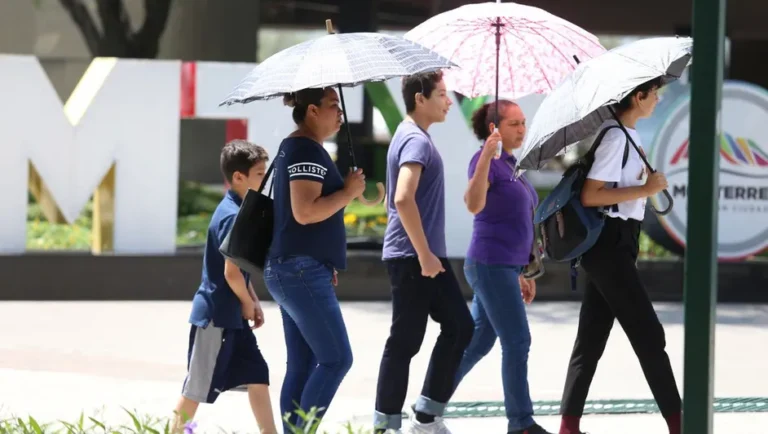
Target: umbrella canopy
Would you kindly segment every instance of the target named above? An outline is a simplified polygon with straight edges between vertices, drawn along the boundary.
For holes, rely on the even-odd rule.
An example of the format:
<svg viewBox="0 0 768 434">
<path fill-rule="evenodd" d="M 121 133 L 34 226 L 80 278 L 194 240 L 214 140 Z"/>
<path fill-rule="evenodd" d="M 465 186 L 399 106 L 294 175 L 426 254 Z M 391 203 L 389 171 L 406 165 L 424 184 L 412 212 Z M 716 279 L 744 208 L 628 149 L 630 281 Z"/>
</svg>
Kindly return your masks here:
<svg viewBox="0 0 768 434">
<path fill-rule="evenodd" d="M 552 92 L 542 102 L 528 129 L 517 165 L 518 169 L 541 169 L 546 161 L 556 156 L 568 146 L 593 135 L 604 121 L 614 117 L 610 105 L 617 103 L 638 86 L 653 79 L 661 78 L 665 84 L 680 77 L 691 61 L 693 40 L 688 37 L 663 37 L 644 39 L 618 47 L 590 60 L 583 62 Z"/>
<path fill-rule="evenodd" d="M 433 17 L 406 33 L 403 38 L 422 44 L 457 64 L 460 68 L 445 71 L 444 78 L 447 88 L 469 97 L 503 94 L 514 99 L 533 93 L 545 93 L 554 89 L 561 80 L 577 66 L 573 56 L 586 60 L 605 52 L 597 37 L 581 28 L 540 8 L 513 3 L 496 2 L 465 5 Z"/>
<path fill-rule="evenodd" d="M 455 67 L 453 62 L 418 44 L 399 37 L 376 33 L 361 33 L 332 34 L 298 44 L 277 53 L 255 67 L 221 104 L 248 103 L 252 101 L 274 98 L 304 89 L 341 86 L 353 86 L 370 81 L 383 81 L 391 78 Z"/>
</svg>

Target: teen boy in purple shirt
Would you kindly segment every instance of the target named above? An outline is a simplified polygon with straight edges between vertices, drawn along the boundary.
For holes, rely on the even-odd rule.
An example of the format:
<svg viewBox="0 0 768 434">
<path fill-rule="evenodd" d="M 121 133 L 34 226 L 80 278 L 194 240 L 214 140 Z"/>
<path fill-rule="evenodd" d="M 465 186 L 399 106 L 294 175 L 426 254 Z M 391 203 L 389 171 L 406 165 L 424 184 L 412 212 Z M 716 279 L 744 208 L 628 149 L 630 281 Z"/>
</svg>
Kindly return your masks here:
<svg viewBox="0 0 768 434">
<path fill-rule="evenodd" d="M 402 407 L 406 398 L 410 360 L 421 348 L 429 316 L 441 324 L 441 333 L 434 348 L 421 394 L 414 406 L 414 415 L 406 433 L 431 433 L 450 434 L 441 417 L 453 389 L 453 382 L 464 350 L 471 339 L 473 327 L 471 316 L 446 256 L 444 185 L 444 171 L 442 159 L 427 131 L 431 124 L 444 121 L 451 104 L 440 72 L 412 75 L 403 79 L 402 90 L 407 112 L 406 118 L 399 126 L 391 142 L 387 157 L 387 199 L 388 225 L 384 236 L 383 259 L 386 264 L 392 289 L 393 321 L 380 365 L 375 408 L 374 425 L 378 432 L 400 432 Z"/>
<path fill-rule="evenodd" d="M 521 146 L 526 131 L 524 114 L 518 105 L 502 99 L 499 103 L 499 132 L 494 140 L 489 140 L 495 118 L 495 103 L 486 104 L 473 115 L 473 126 L 476 136 L 487 143 L 474 156 L 469 165 L 469 185 L 465 195 L 465 202 L 469 211 L 475 215 L 471 241 L 464 268 L 465 275 L 474 292 L 471 311 L 475 324 L 473 339 L 464 354 L 456 379 L 456 385 L 492 348 L 498 336 L 502 349 L 502 380 L 509 434 L 550 434 L 533 421 L 533 409 L 527 381 L 527 362 L 531 339 L 524 303 L 530 303 L 535 295 L 535 282 L 521 277 L 522 269 L 530 262 L 534 238 L 533 211 L 539 202 L 536 191 L 524 177 L 515 178 L 513 150 Z M 499 158 L 495 158 L 498 138 L 502 141 L 503 150 Z"/>
</svg>

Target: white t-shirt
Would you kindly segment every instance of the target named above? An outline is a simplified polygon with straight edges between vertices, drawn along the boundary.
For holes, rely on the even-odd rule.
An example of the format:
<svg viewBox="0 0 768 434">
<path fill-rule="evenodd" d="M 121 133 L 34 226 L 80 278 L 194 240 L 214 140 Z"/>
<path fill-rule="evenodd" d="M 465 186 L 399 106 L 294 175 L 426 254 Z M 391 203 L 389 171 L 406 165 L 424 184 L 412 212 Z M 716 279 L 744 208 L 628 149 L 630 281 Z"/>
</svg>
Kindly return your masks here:
<svg viewBox="0 0 768 434">
<path fill-rule="evenodd" d="M 630 142 L 627 162 L 622 170 L 622 163 L 625 147 L 628 140 L 621 128 L 613 128 L 606 133 L 596 151 L 594 162 L 587 176 L 588 178 L 606 182 L 606 188 L 613 188 L 613 183 L 618 181 L 617 188 L 645 185 L 647 175 L 647 167 L 638 153 Z M 646 198 L 623 202 L 618 204 L 618 212 L 610 210 L 606 212 L 607 216 L 620 218 L 624 220 L 631 219 L 642 221 L 645 214 Z M 643 149 L 639 135 L 635 129 L 625 127 L 639 148 Z M 610 126 L 619 124 L 614 120 L 607 120 L 601 126 L 597 133 Z"/>
</svg>

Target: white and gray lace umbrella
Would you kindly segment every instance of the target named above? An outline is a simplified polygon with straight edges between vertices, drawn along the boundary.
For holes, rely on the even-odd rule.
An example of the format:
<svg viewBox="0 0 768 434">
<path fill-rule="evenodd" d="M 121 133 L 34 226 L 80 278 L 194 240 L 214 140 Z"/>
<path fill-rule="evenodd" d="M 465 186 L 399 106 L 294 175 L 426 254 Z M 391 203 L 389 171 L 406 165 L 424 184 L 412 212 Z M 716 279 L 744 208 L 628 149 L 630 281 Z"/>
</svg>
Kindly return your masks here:
<svg viewBox="0 0 768 434">
<path fill-rule="evenodd" d="M 444 57 L 417 43 L 395 36 L 376 33 L 360 33 L 332 34 L 298 44 L 281 51 L 262 62 L 245 78 L 220 105 L 229 105 L 273 98 L 308 88 L 336 87 L 340 85 L 348 87 L 371 81 L 384 81 L 392 78 L 453 67 L 457 66 Z"/>
<path fill-rule="evenodd" d="M 537 170 L 542 168 L 547 161 L 562 152 L 568 146 L 594 135 L 604 121 L 613 118 L 611 105 L 617 103 L 638 86 L 648 81 L 661 77 L 665 84 L 680 77 L 684 70 L 691 63 L 693 42 L 691 37 L 661 37 L 644 39 L 621 46 L 583 62 L 556 87 L 542 102 L 528 129 L 516 167 L 523 170 Z"/>
</svg>

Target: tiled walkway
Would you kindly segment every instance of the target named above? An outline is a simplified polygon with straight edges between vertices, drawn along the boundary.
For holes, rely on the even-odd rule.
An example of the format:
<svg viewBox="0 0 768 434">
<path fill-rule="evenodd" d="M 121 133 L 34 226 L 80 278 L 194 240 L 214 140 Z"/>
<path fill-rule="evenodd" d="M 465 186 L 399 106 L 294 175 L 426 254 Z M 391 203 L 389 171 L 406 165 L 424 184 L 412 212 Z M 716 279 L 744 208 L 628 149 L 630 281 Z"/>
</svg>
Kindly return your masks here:
<svg viewBox="0 0 768 434">
<path fill-rule="evenodd" d="M 190 304 L 182 302 L 54 302 L 46 303 L 0 302 L 0 414 L 34 415 L 38 420 L 75 420 L 83 410 L 88 416 L 98 409 L 107 409 L 100 417 L 113 421 L 125 418 L 120 406 L 161 417 L 169 416 L 175 404 L 184 375 L 188 327 L 186 321 Z M 768 378 L 765 361 L 768 357 L 768 306 L 721 305 L 718 310 L 715 395 L 719 397 L 768 397 Z M 343 309 L 355 357 L 354 365 L 338 392 L 323 428 L 335 434 L 334 423 L 350 421 L 364 428 L 370 420 L 379 360 L 388 331 L 390 312 L 388 303 L 343 303 Z M 534 303 L 528 310 L 533 339 L 529 362 L 530 386 L 534 400 L 559 400 L 578 315 L 578 303 Z M 650 393 L 627 340 L 617 324 L 598 370 L 589 399 L 649 399 Z M 240 392 L 227 392 L 212 406 L 202 406 L 198 419 L 205 431 L 218 427 L 237 432 L 255 432 L 246 397 Z M 499 345 L 468 375 L 456 393 L 455 401 L 501 401 L 500 372 L 501 355 Z M 279 313 L 274 305 L 266 302 L 266 325 L 256 333 L 271 370 L 273 403 L 277 403 L 286 362 Z M 585 417 L 583 428 L 594 434 L 666 433 L 664 422 L 658 414 L 644 415 L 595 415 Z M 657 309 L 667 332 L 668 349 L 678 380 L 682 385 L 682 310 L 680 304 L 658 304 Z M 716 413 L 715 434 L 766 434 L 768 413 Z M 503 418 L 464 418 L 447 420 L 455 434 L 505 433 L 506 423 Z M 420 354 L 413 360 L 408 403 L 417 396 L 431 349 L 439 329 L 431 323 Z M 537 418 L 548 429 L 555 430 L 559 422 L 555 415 Z"/>
</svg>

